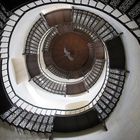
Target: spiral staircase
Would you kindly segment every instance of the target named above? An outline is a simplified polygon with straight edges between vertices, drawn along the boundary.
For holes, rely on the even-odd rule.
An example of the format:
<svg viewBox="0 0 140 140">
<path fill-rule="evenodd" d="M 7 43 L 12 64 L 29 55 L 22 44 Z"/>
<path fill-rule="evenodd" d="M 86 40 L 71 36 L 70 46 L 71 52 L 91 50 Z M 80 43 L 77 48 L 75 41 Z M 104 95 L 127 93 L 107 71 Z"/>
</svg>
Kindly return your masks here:
<svg viewBox="0 0 140 140">
<path fill-rule="evenodd" d="M 135 0 L 94 0 L 40 0 L 36 1 L 26 1 L 28 2 L 17 1 L 15 5 L 11 6 L 6 2 L 2 1 L 0 12 L 0 30 L 1 34 L 0 47 L 0 55 L 1 81 L 0 86 L 1 90 L 0 97 L 0 118 L 2 122 L 8 124 L 13 128 L 21 135 L 26 135 L 26 131 L 32 134 L 43 134 L 46 138 L 55 139 L 55 133 L 78 132 L 82 130 L 99 127 L 101 129 L 108 130 L 106 123 L 113 115 L 111 116 L 115 111 L 116 106 L 119 101 L 121 96 L 126 90 L 125 82 L 131 73 L 129 62 L 128 53 L 126 45 L 126 41 L 123 36 L 125 33 L 115 25 L 115 21 L 122 26 L 132 35 L 136 42 L 140 43 L 140 15 L 140 2 Z M 12 76 L 13 68 L 11 67 L 12 57 L 15 52 L 19 51 L 20 57 L 24 57 L 25 66 L 28 78 L 26 82 L 30 84 L 35 90 L 37 89 L 55 98 L 70 99 L 86 95 L 92 97 L 86 104 L 69 108 L 61 108 L 60 106 L 50 107 L 32 102 L 32 97 L 28 100 L 22 97 L 20 90 L 24 89 L 17 84 L 13 83 Z M 57 66 L 54 59 L 58 52 L 53 54 L 52 49 L 55 40 L 61 40 L 56 37 L 65 36 L 69 33 L 88 37 L 88 52 L 89 56 L 86 64 L 79 69 L 71 72 Z M 22 44 L 15 35 L 16 30 L 22 34 L 24 28 L 19 30 L 19 24 L 23 22 L 23 18 L 28 14 L 35 15 L 30 12 L 35 11 L 37 16 L 34 20 L 24 21 L 25 22 L 30 22 L 30 26 L 27 33 L 26 30 L 26 39 L 19 49 L 14 46 L 13 42 L 19 42 Z M 58 53 L 59 62 L 63 62 L 64 58 Z M 95 89 L 95 88 L 100 83 L 99 89 Z M 114 24 L 110 21 L 111 19 L 115 20 Z M 49 102 L 48 98 L 45 102 Z M 104 16 L 105 13 L 108 16 Z"/>
</svg>

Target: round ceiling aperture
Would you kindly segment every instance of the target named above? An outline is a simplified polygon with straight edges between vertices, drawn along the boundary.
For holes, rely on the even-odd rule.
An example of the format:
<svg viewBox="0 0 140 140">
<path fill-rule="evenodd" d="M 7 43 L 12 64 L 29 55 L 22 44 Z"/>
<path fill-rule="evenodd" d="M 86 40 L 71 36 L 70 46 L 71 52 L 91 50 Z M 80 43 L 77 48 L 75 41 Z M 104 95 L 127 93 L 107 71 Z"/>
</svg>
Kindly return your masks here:
<svg viewBox="0 0 140 140">
<path fill-rule="evenodd" d="M 76 32 L 67 32 L 69 33 L 60 34 L 62 35 L 57 35 L 52 41 L 51 45 L 51 49 L 52 59 L 53 59 L 55 64 L 60 68 L 66 71 L 74 71 L 79 70 L 87 63 L 89 55 L 88 42 L 89 39 L 84 36 L 84 34 Z"/>
<path fill-rule="evenodd" d="M 64 95 L 70 95 L 83 93 L 89 90 L 96 82 L 99 78 L 101 74 L 104 67 L 105 61 L 105 55 L 106 53 L 104 45 L 97 35 L 94 30 L 90 30 L 89 27 L 84 26 L 76 22 L 73 9 L 60 9 L 62 10 L 57 10 L 46 14 L 35 23 L 31 30 L 27 40 L 25 52 L 26 54 L 26 61 L 28 70 L 31 77 L 35 83 L 44 89 L 50 92 L 50 93 L 54 93 Z M 61 79 L 66 79 L 64 81 Z M 60 78 L 61 80 L 57 80 Z"/>
</svg>

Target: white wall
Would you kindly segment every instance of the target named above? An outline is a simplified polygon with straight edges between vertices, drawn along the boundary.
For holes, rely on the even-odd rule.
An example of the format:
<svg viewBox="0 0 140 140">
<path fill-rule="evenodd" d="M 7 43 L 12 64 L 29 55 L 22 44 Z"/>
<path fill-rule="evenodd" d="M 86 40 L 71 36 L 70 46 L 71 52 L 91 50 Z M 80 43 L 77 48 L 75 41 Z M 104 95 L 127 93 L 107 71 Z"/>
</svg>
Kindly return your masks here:
<svg viewBox="0 0 140 140">
<path fill-rule="evenodd" d="M 56 9 L 66 8 L 67 7 L 68 8 L 72 5 L 64 4 L 54 4 L 53 6 L 51 5 L 47 5 L 35 8 L 36 9 L 31 10 L 24 14 L 24 15 L 19 21 L 13 31 L 10 42 L 10 46 L 9 53 L 10 57 L 9 70 L 9 76 L 14 90 L 17 95 L 21 98 L 29 103 L 39 107 L 45 108 L 56 109 L 60 109 L 67 110 L 69 105 L 69 109 L 74 109 L 72 105 L 73 104 L 80 104 L 76 107 L 82 107 L 89 103 L 93 100 L 100 90 L 105 78 L 106 66 L 106 64 L 100 77 L 97 81 L 92 88 L 89 89 L 89 92 L 82 92 L 84 93 L 68 96 L 63 96 L 55 94 L 51 94 L 51 93 L 45 90 L 44 90 L 38 86 L 32 81 L 28 82 L 28 72 L 26 66 L 26 61 L 22 61 L 23 65 L 17 65 L 13 66 L 12 61 L 13 60 L 19 61 L 19 58 L 25 60 L 24 56 L 22 54 L 25 47 L 27 36 L 35 22 L 40 18 L 39 14 L 45 9 L 49 11 Z M 17 70 L 22 70 L 23 76 L 26 79 L 18 84 L 15 77 L 18 77 L 19 74 L 15 72 L 17 68 Z M 50 73 L 48 73 L 49 76 L 55 79 L 56 75 L 55 77 Z M 20 31 L 22 28 L 22 34 Z M 60 81 L 60 78 L 56 80 Z M 24 22 L 24 21 L 28 21 L 29 22 Z M 86 102 L 86 104 L 82 103 Z"/>
<path fill-rule="evenodd" d="M 86 130 L 82 132 L 65 134 L 56 134 L 55 140 L 140 140 L 140 78 L 139 74 L 140 70 L 140 62 L 139 64 L 140 56 L 140 47 L 137 41 L 129 31 L 116 21 L 110 17 L 106 15 L 105 14 L 93 9 L 90 9 L 94 12 L 99 14 L 105 18 L 107 20 L 119 31 L 124 33 L 122 37 L 125 47 L 127 64 L 127 68 L 130 72 L 127 77 L 123 93 L 114 111 L 108 119 L 107 122 L 108 132 L 104 131 L 101 129 L 97 131 L 94 131 L 95 129 Z M 0 124 L 0 140 L 13 140 L 11 139 L 18 140 L 26 140 L 24 139 L 29 140 L 35 139 L 33 140 L 39 140 L 43 139 L 36 136 L 30 137 L 32 136 L 28 135 L 21 136 Z M 88 133 L 85 135 L 83 134 Z"/>
</svg>

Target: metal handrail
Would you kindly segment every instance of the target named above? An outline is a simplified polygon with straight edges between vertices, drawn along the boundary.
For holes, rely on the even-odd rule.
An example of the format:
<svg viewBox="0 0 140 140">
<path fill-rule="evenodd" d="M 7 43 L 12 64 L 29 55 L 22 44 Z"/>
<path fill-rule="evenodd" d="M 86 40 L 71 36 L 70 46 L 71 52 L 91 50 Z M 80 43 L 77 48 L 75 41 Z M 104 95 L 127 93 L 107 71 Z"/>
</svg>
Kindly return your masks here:
<svg viewBox="0 0 140 140">
<path fill-rule="evenodd" d="M 60 83 L 60 81 L 56 80 L 51 77 L 46 73 L 44 71 L 41 65 L 40 58 L 41 47 L 40 47 L 42 43 L 46 37 L 47 36 L 47 32 L 46 32 L 41 39 L 41 41 L 39 42 L 38 53 L 38 57 L 39 55 L 38 60 L 39 67 L 41 71 L 44 75 L 46 75 L 47 78 L 52 80 L 53 81 L 57 83 Z M 84 81 L 86 77 L 87 78 L 89 75 L 90 72 L 91 74 L 92 69 L 83 77 L 83 78 L 77 81 L 73 82 L 63 82 L 61 81 L 62 84 L 74 84 Z M 93 67 L 92 68 L 94 68 L 94 64 Z M 48 32 L 49 34 L 49 31 Z"/>
<path fill-rule="evenodd" d="M 97 9 L 104 12 L 114 18 L 127 28 L 137 39 L 139 42 L 139 38 L 132 32 L 134 31 L 130 31 L 132 30 L 128 27 L 122 22 L 112 15 L 108 13 L 103 10 L 96 7 L 91 6 L 89 5 L 85 5 L 81 3 L 80 4 L 74 3 L 73 4 L 76 5 L 80 5 L 87 6 L 88 7 Z M 57 1 L 59 2 L 51 2 L 47 4 L 60 3 L 66 3 L 70 4 L 72 3 L 67 2 L 63 2 Z M 17 23 L 24 14 L 22 15 L 21 16 L 13 27 L 15 27 Z M 25 101 L 23 102 L 26 102 L 28 104 L 30 104 L 30 105 L 35 107 L 40 108 L 31 104 Z M 8 57 L 9 58 L 9 43 L 8 45 Z M 65 110 L 61 110 L 57 109 L 57 111 L 63 111 Z M 9 81 L 9 83 L 12 85 L 10 79 Z M 37 7 L 42 6 L 40 5 L 36 6 L 34 7 Z M 12 29 L 11 33 L 12 35 L 12 33 L 14 29 Z M 6 63 L 9 63 L 9 60 L 10 59 L 8 59 L 7 59 L 8 62 Z M 9 78 L 9 74 L 7 75 L 9 79 L 11 78 Z M 46 108 L 41 108 L 42 109 L 48 109 Z M 11 39 L 11 34 L 9 38 Z M 25 11 L 25 14 L 27 11 L 29 10 Z M 9 67 L 8 65 L 8 69 L 9 71 Z M 54 110 L 56 109 L 52 109 L 50 110 Z M 70 111 L 72 110 L 68 110 L 66 111 Z M 12 86 L 10 87 L 13 89 Z M 14 89 L 13 92 L 15 92 Z M 46 4 L 41 4 L 44 5 Z M 82 108 L 77 108 L 80 109 Z M 76 110 L 78 109 L 73 109 Z M 75 2 L 74 0 L 73 2 Z M 103 89 L 103 86 L 102 87 Z M 16 93 L 15 94 L 16 96 Z"/>
</svg>

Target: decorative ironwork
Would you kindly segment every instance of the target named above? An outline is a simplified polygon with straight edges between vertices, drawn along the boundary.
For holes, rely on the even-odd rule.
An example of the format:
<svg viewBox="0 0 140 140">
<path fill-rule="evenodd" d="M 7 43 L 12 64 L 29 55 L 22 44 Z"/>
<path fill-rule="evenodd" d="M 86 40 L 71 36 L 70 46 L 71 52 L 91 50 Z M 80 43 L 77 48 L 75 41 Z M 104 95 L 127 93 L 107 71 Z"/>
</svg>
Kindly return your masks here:
<svg viewBox="0 0 140 140">
<path fill-rule="evenodd" d="M 122 0 L 111 0 L 110 5 L 114 7 L 117 7 L 121 1 Z"/>
<path fill-rule="evenodd" d="M 140 13 L 140 2 L 138 2 L 130 11 L 128 14 L 131 18 L 133 18 L 137 17 Z"/>
<path fill-rule="evenodd" d="M 52 125 L 53 125 L 53 121 L 52 122 L 52 124 L 50 124 L 51 121 L 48 121 L 48 120 L 52 120 L 50 117 L 52 117 L 50 115 L 48 116 L 43 114 L 41 115 L 45 115 L 43 117 L 38 115 L 35 118 L 35 114 L 39 109 L 42 114 L 45 110 L 45 113 L 50 111 L 51 112 L 48 108 L 48 111 L 45 107 L 45 109 L 37 107 L 35 107 L 23 101 L 17 97 L 13 91 L 9 91 L 9 93 L 8 94 L 14 96 L 12 97 L 13 101 L 15 99 L 15 104 L 17 104 L 20 100 L 21 102 L 20 106 L 19 106 L 13 110 L 14 107 L 12 108 L 4 114 L 0 116 L 2 120 L 4 120 L 13 125 L 16 126 L 20 127 L 24 129 L 27 128 L 32 128 L 27 130 L 34 130 L 38 132 L 50 132 L 52 129 L 50 125 Z M 113 109 L 116 105 L 116 104 L 119 99 L 120 94 L 121 96 L 121 91 L 122 91 L 125 78 L 121 71 L 113 70 L 110 69 L 109 79 L 105 89 L 103 89 L 104 91 L 102 95 L 102 97 L 98 96 L 97 97 L 101 99 L 96 103 L 96 107 L 95 108 L 98 112 L 100 115 L 102 119 L 104 119 L 109 116 L 109 115 L 113 110 Z M 133 14 L 132 19 L 134 16 L 139 24 L 140 26 L 140 19 L 138 16 L 140 12 L 140 3 L 138 6 L 138 4 L 133 7 L 129 13 L 130 15 Z M 110 6 L 111 4 L 113 7 L 117 7 L 121 1 L 122 0 L 111 0 Z M 1 61 L 4 63 L 1 65 L 7 65 L 8 62 L 7 57 Z M 71 111 L 72 113 L 73 114 L 80 113 L 80 109 L 76 109 Z M 85 110 L 88 107 L 91 105 L 93 106 L 95 99 L 88 105 L 82 108 Z M 62 110 L 54 110 L 57 112 L 57 111 L 60 112 L 60 113 L 56 113 L 60 115 L 64 113 L 64 111 Z M 3 76 L 3 77 L 8 75 L 8 74 L 7 70 L 2 70 L 5 72 Z M 25 110 L 20 110 L 21 105 L 25 105 Z M 36 110 L 34 114 L 33 113 L 29 113 L 34 109 Z M 101 34 L 103 30 L 99 31 L 101 30 L 97 31 Z M 29 111 L 28 113 L 26 110 L 26 108 L 31 108 L 27 110 Z M 32 126 L 32 123 L 30 123 L 31 120 L 34 121 Z M 8 87 L 5 87 L 8 89 L 10 86 L 10 82 Z M 0 22 L 1 25 L 3 23 L 1 22 Z M 15 96 L 16 97 L 18 98 L 16 100 Z M 49 123 L 44 123 L 47 122 L 47 120 Z M 109 0 L 105 0 L 103 1 L 107 1 Z M 6 31 L 9 32 L 9 31 L 10 30 Z"/>
<path fill-rule="evenodd" d="M 124 0 L 124 2 L 119 6 L 119 10 L 120 10 L 125 13 L 134 3 L 136 0 Z"/>
<path fill-rule="evenodd" d="M 0 29 L 4 28 L 3 27 L 3 24 L 1 20 L 0 22 Z"/>
<path fill-rule="evenodd" d="M 1 10 L 0 12 L 0 19 L 4 22 L 6 22 L 6 18 L 7 19 L 3 12 Z"/>
<path fill-rule="evenodd" d="M 0 4 L 0 8 L 3 13 L 8 17 L 9 15 L 9 11 L 8 13 L 2 4 Z"/>
</svg>

